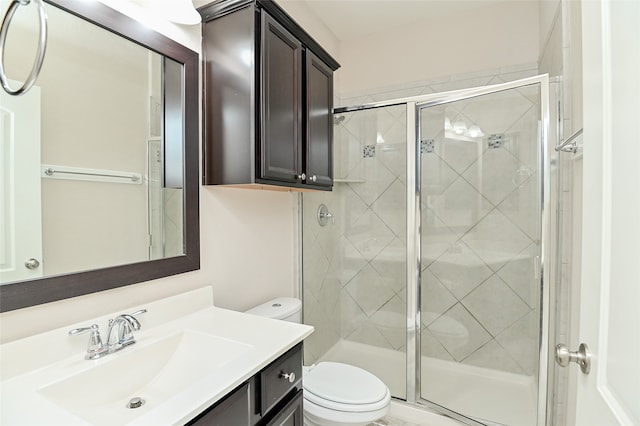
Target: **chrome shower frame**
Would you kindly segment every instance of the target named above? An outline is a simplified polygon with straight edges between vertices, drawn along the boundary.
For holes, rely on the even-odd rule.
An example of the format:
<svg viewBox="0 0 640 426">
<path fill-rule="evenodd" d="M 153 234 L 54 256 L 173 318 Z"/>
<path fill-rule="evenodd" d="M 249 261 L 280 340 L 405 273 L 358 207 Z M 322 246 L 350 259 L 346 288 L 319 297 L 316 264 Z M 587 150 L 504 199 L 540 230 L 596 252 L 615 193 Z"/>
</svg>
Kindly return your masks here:
<svg viewBox="0 0 640 426">
<path fill-rule="evenodd" d="M 538 148 L 538 164 L 542 181 L 538 202 L 540 209 L 539 223 L 541 234 L 539 272 L 536 277 L 540 288 L 540 317 L 538 382 L 537 426 L 544 426 L 547 421 L 549 405 L 553 399 L 553 388 L 548 375 L 550 355 L 550 332 L 552 327 L 550 311 L 555 299 L 550 280 L 552 271 L 550 259 L 551 247 L 555 242 L 551 234 L 552 211 L 550 207 L 550 157 L 549 153 L 550 111 L 549 76 L 546 74 L 500 84 L 457 90 L 427 95 L 397 99 L 354 106 L 334 108 L 334 114 L 393 106 L 406 105 L 407 123 L 407 155 L 406 159 L 407 167 L 407 208 L 406 227 L 407 235 L 415 238 L 407 238 L 406 268 L 407 304 L 406 399 L 408 403 L 421 405 L 470 425 L 483 425 L 483 424 L 439 405 L 421 398 L 420 334 L 421 330 L 421 219 L 420 151 L 417 144 L 420 139 L 420 110 L 427 108 L 526 86 L 539 85 L 540 91 L 540 144 Z"/>
</svg>

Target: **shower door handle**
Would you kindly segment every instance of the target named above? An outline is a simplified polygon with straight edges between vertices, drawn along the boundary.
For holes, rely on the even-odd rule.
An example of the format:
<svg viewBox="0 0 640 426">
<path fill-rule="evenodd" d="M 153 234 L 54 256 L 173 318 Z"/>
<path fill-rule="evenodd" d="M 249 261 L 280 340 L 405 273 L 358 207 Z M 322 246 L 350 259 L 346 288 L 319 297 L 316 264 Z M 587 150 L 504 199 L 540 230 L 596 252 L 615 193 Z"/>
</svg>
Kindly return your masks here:
<svg viewBox="0 0 640 426">
<path fill-rule="evenodd" d="M 585 374 L 589 374 L 591 363 L 591 355 L 588 346 L 581 342 L 578 351 L 570 352 L 565 344 L 559 344 L 556 346 L 555 357 L 556 362 L 562 367 L 567 367 L 572 361 L 580 365 L 581 371 Z"/>
</svg>

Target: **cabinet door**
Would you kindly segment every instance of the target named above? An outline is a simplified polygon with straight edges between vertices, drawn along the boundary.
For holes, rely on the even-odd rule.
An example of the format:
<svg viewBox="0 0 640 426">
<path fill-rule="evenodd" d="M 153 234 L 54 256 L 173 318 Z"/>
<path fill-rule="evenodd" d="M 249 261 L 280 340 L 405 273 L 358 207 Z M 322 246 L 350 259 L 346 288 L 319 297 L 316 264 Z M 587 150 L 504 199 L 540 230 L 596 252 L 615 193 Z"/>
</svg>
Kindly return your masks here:
<svg viewBox="0 0 640 426">
<path fill-rule="evenodd" d="M 300 390 L 286 406 L 280 411 L 268 422 L 266 426 L 303 426 L 303 390 Z"/>
<path fill-rule="evenodd" d="M 258 126 L 261 134 L 260 143 L 260 164 L 257 171 L 262 179 L 289 182 L 297 182 L 301 173 L 302 154 L 301 150 L 302 130 L 302 45 L 298 40 L 264 11 L 262 11 L 261 26 L 261 121 Z"/>
<path fill-rule="evenodd" d="M 326 64 L 311 52 L 307 50 L 306 55 L 306 101 L 307 105 L 306 114 L 307 131 L 306 159 L 306 182 L 311 185 L 332 186 L 333 182 L 333 86 L 333 72 Z"/>
</svg>

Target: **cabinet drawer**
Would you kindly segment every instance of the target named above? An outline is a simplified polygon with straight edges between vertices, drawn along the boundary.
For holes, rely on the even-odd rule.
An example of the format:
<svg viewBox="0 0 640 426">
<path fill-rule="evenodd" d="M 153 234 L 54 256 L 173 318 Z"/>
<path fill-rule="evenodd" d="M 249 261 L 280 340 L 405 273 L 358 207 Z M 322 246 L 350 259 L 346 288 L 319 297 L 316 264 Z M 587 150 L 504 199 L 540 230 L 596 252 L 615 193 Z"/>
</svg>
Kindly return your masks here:
<svg viewBox="0 0 640 426">
<path fill-rule="evenodd" d="M 288 352 L 279 358 L 266 368 L 260 374 L 260 391 L 261 411 L 262 415 L 266 414 L 278 402 L 294 388 L 301 388 L 302 370 L 302 344 L 299 344 Z"/>
<path fill-rule="evenodd" d="M 301 388 L 291 400 L 287 403 L 285 407 L 281 410 L 268 422 L 266 426 L 303 426 L 303 391 Z"/>
</svg>

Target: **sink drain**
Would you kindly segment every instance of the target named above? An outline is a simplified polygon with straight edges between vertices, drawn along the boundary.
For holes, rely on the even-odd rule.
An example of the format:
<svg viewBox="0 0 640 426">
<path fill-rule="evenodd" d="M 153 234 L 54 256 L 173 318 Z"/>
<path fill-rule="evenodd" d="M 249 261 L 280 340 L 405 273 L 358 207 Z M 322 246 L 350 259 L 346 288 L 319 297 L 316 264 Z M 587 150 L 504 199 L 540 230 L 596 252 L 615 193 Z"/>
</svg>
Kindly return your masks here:
<svg viewBox="0 0 640 426">
<path fill-rule="evenodd" d="M 133 409 L 141 407 L 145 402 L 145 400 L 139 397 L 133 397 L 135 398 L 130 399 L 126 406 L 128 408 Z"/>
</svg>

